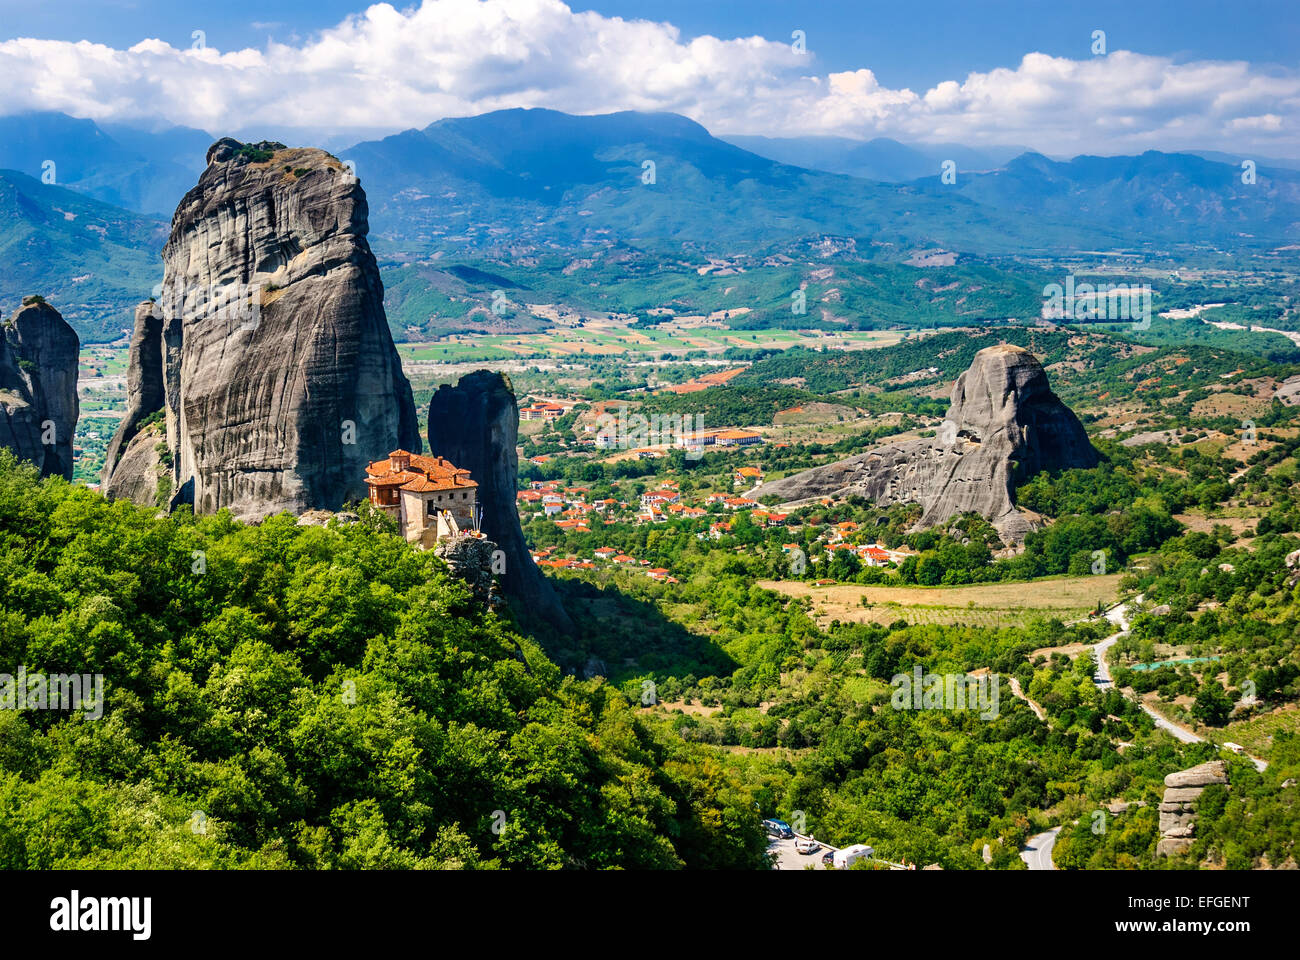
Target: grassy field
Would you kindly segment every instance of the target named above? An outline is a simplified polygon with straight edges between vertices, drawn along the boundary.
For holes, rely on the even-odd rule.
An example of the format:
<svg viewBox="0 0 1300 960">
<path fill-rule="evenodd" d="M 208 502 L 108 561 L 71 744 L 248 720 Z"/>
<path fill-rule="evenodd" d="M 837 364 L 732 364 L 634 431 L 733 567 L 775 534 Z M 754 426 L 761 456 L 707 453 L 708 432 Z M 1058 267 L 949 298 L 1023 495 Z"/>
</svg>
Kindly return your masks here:
<svg viewBox="0 0 1300 960">
<path fill-rule="evenodd" d="M 1267 759 L 1271 751 L 1274 735 L 1279 732 L 1295 733 L 1300 732 L 1300 707 L 1291 704 L 1245 721 L 1232 723 L 1224 728 L 1198 727 L 1196 731 L 1218 745 L 1231 741 L 1243 746 L 1247 752 L 1255 756 Z"/>
<path fill-rule="evenodd" d="M 433 342 L 399 344 L 403 364 L 532 359 L 571 360 L 582 357 L 636 356 L 647 359 L 668 353 L 683 354 L 692 350 L 718 355 L 728 348 L 782 348 L 819 345 L 837 349 L 859 349 L 891 345 L 903 339 L 900 331 L 849 331 L 832 335 L 781 329 L 733 331 L 712 327 L 692 327 L 672 322 L 651 328 L 636 328 L 614 321 L 589 321 L 581 327 L 558 326 L 541 333 L 455 335 Z"/>
<path fill-rule="evenodd" d="M 1001 583 L 951 587 L 899 587 L 840 584 L 820 587 L 801 581 L 761 581 L 758 585 L 790 596 L 811 598 L 817 621 L 823 625 L 835 620 L 887 625 L 902 619 L 910 624 L 959 624 L 995 627 L 1022 624 L 1042 615 L 1067 621 L 1084 617 L 1099 601 L 1108 606 L 1117 597 L 1120 574 L 1097 576 L 1051 578 L 1025 583 Z"/>
</svg>

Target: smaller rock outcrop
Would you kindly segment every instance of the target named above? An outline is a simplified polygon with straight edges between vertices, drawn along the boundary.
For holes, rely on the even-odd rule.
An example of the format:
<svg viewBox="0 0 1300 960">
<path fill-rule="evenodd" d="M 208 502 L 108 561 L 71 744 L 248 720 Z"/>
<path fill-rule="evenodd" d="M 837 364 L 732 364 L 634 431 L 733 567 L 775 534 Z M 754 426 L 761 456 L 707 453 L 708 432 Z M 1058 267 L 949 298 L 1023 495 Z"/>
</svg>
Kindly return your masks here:
<svg viewBox="0 0 1300 960">
<path fill-rule="evenodd" d="M 1206 787 L 1212 784 L 1228 784 L 1225 762 L 1216 760 L 1167 775 L 1164 781 L 1166 788 L 1159 809 L 1159 827 L 1161 838 L 1157 845 L 1157 855 L 1168 856 L 1187 852 L 1193 841 L 1197 801 Z"/>
<path fill-rule="evenodd" d="M 924 509 L 918 527 L 933 527 L 967 511 L 982 515 L 994 525 L 1005 543 L 1020 543 L 1036 522 L 1014 506 L 1015 484 L 1043 470 L 1095 467 L 1099 459 L 1078 419 L 1050 388 L 1045 371 L 1030 351 L 1005 343 L 982 349 L 954 384 L 948 416 L 934 437 L 887 444 L 838 462 L 821 466 L 757 487 L 750 496 L 775 495 L 791 505 L 823 497 L 863 496 L 878 504 L 919 503 Z"/>
<path fill-rule="evenodd" d="M 434 554 L 447 563 L 451 575 L 467 583 L 476 600 L 488 607 L 497 601 L 494 568 L 497 564 L 499 545 L 484 537 L 466 533 L 457 535 L 440 540 L 434 548 Z"/>
<path fill-rule="evenodd" d="M 480 369 L 461 378 L 455 387 L 444 383 L 434 394 L 430 405 L 428 435 L 430 456 L 440 456 L 467 470 L 478 485 L 477 501 L 482 510 L 481 533 L 497 544 L 504 555 L 504 569 L 500 576 L 501 590 L 509 600 L 516 601 L 518 613 L 540 617 L 562 633 L 572 633 L 573 623 L 553 589 L 534 562 L 520 527 L 516 503 L 518 462 L 517 450 L 518 406 L 509 379 L 502 374 Z"/>
<path fill-rule="evenodd" d="M 37 464 L 43 476 L 57 475 L 71 480 L 74 464 L 73 443 L 79 411 L 77 389 L 79 338 L 59 312 L 39 297 L 29 297 L 4 325 L 0 342 L 0 445 L 12 449 L 18 458 Z"/>
</svg>

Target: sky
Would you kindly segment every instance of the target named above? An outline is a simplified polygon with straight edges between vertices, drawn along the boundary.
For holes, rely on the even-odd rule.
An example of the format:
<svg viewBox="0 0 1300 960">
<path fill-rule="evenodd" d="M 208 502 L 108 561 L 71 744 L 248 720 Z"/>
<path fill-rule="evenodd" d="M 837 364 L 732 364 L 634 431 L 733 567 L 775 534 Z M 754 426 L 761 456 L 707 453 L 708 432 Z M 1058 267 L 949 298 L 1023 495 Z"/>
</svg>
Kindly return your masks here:
<svg viewBox="0 0 1300 960">
<path fill-rule="evenodd" d="M 171 2 L 148 0 L 0 0 L 0 114 L 52 109 L 105 122 L 171 122 L 222 134 L 263 125 L 313 131 L 383 133 L 425 125 L 437 119 L 523 105 L 592 114 L 624 109 L 673 111 L 690 116 L 717 134 L 886 136 L 908 142 L 1024 145 L 1049 153 L 1132 153 L 1147 149 L 1211 149 L 1270 157 L 1300 157 L 1300 3 L 1295 0 L 1091 0 L 1083 4 L 1056 0 L 798 0 L 441 0 L 368 6 L 358 0 Z"/>
</svg>

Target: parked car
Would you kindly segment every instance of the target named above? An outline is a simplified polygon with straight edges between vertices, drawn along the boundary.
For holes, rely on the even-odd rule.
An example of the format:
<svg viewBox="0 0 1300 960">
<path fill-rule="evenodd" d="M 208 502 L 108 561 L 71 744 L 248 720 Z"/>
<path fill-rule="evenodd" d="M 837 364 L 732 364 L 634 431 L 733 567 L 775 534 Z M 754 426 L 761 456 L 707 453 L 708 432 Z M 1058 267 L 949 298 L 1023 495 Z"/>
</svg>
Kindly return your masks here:
<svg viewBox="0 0 1300 960">
<path fill-rule="evenodd" d="M 789 839 L 794 837 L 794 833 L 789 824 L 783 821 L 775 819 L 765 819 L 763 824 L 769 836 L 781 839 Z"/>
<path fill-rule="evenodd" d="M 805 838 L 798 838 L 795 842 L 796 851 L 801 854 L 811 854 L 821 848 L 821 844 L 813 839 Z"/>
<path fill-rule="evenodd" d="M 831 850 L 827 850 L 822 856 L 821 861 L 824 865 L 832 865 L 834 859 L 835 851 Z"/>
</svg>

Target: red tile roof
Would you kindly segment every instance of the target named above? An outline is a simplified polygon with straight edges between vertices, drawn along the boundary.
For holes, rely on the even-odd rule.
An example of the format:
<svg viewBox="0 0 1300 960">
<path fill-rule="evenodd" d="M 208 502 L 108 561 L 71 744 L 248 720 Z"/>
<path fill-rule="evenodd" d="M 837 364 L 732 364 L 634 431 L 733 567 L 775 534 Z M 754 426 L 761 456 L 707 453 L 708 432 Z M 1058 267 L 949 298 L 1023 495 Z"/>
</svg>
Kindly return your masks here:
<svg viewBox="0 0 1300 960">
<path fill-rule="evenodd" d="M 388 487 L 394 486 L 415 492 L 427 492 L 457 490 L 466 490 L 477 487 L 477 483 L 470 478 L 470 471 L 457 467 L 443 457 L 428 457 L 397 450 L 390 453 L 388 458 L 370 463 L 366 469 L 366 483 L 373 486 Z M 405 470 L 393 470 L 393 460 L 408 461 L 409 465 Z"/>
</svg>

